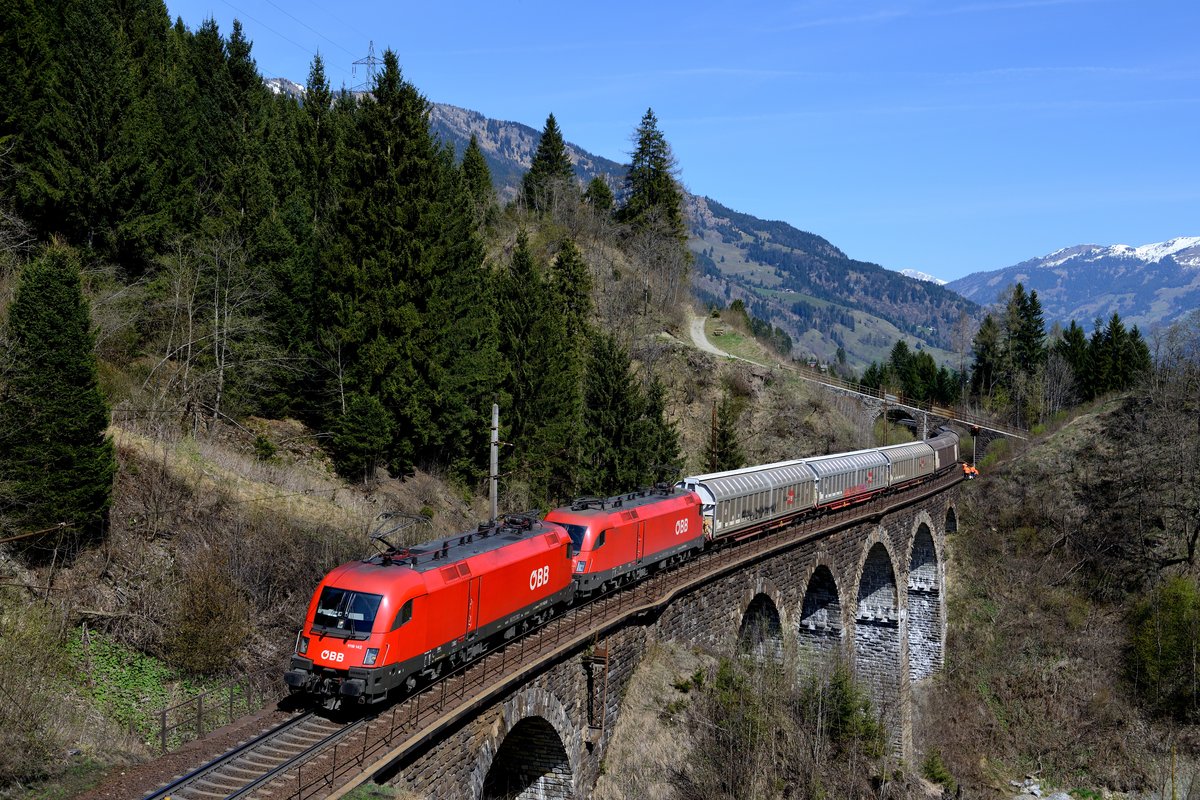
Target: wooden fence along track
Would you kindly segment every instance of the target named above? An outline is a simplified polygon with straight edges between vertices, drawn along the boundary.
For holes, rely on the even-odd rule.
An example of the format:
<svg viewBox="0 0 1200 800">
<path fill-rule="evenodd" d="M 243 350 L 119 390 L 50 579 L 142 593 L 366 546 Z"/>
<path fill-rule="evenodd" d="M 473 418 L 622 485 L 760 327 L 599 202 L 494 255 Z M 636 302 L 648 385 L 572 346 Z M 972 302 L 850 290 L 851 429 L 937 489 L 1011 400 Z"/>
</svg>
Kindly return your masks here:
<svg viewBox="0 0 1200 800">
<path fill-rule="evenodd" d="M 428 743 L 469 715 L 488 706 L 541 671 L 632 620 L 661 611 L 678 596 L 724 575 L 804 542 L 923 500 L 964 479 L 957 467 L 925 483 L 891 495 L 874 498 L 842 510 L 784 525 L 735 546 L 710 550 L 676 568 L 657 572 L 646 580 L 571 609 L 523 637 L 489 653 L 383 710 L 379 715 L 328 730 L 337 724 L 308 713 L 302 717 L 321 721 L 302 733 L 292 720 L 200 768 L 145 800 L 241 797 L 301 800 L 340 796 Z M 219 792 L 197 788 L 203 784 L 183 781 L 208 781 L 207 786 L 220 786 Z M 236 787 L 235 776 L 245 776 Z"/>
</svg>

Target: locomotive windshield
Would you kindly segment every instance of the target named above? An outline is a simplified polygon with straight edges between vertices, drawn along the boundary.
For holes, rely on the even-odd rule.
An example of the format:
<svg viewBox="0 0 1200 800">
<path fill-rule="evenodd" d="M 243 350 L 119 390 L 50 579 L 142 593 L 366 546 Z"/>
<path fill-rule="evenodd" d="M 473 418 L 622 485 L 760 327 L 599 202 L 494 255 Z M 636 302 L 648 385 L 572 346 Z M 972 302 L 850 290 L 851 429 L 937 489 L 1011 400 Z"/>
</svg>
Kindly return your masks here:
<svg viewBox="0 0 1200 800">
<path fill-rule="evenodd" d="M 571 549 L 570 551 L 572 555 L 577 554 L 581 549 L 584 538 L 588 530 L 586 526 L 574 524 L 559 523 L 566 529 L 571 541 Z"/>
<path fill-rule="evenodd" d="M 348 636 L 365 635 L 370 633 L 382 599 L 381 595 L 358 592 L 327 586 L 322 591 L 314 618 L 314 628 L 333 634 L 343 633 Z"/>
</svg>

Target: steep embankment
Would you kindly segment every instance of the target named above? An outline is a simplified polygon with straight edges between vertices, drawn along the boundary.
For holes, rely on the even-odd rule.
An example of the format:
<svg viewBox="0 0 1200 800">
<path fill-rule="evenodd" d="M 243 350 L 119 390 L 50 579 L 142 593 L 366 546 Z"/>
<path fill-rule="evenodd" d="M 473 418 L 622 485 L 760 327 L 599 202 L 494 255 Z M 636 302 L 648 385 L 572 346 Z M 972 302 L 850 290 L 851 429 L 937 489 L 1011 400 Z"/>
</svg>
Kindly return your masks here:
<svg viewBox="0 0 1200 800">
<path fill-rule="evenodd" d="M 1153 715 L 1132 681 L 1129 655 L 1134 608 L 1170 575 L 1187 572 L 1191 565 L 1171 562 L 1186 546 L 1170 510 L 1170 495 L 1180 500 L 1178 489 L 1194 482 L 1195 465 L 1183 466 L 1196 444 L 1184 429 L 1167 438 L 1164 423 L 1171 415 L 1148 389 L 1136 397 L 1118 398 L 1084 413 L 1057 432 L 983 470 L 983 477 L 964 490 L 960 531 L 950 539 L 949 588 L 950 627 L 945 670 L 932 688 L 917 694 L 924 747 L 939 749 L 949 769 L 971 796 L 1012 796 L 1011 779 L 1034 773 L 1045 784 L 1069 790 L 1135 792 L 1137 796 L 1171 797 L 1172 773 L 1177 787 L 1200 787 L 1196 765 L 1198 732 L 1165 714 Z"/>
</svg>

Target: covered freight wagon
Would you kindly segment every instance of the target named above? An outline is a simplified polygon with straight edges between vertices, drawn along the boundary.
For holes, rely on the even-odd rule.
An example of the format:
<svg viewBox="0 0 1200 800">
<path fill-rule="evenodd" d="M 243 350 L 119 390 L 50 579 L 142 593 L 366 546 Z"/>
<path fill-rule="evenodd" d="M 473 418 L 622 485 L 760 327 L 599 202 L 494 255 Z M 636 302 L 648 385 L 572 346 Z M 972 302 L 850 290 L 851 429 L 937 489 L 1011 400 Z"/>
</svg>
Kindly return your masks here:
<svg viewBox="0 0 1200 800">
<path fill-rule="evenodd" d="M 677 486 L 699 494 L 708 538 L 718 538 L 731 535 L 743 530 L 784 518 L 814 506 L 816 476 L 802 459 L 684 478 Z"/>
</svg>

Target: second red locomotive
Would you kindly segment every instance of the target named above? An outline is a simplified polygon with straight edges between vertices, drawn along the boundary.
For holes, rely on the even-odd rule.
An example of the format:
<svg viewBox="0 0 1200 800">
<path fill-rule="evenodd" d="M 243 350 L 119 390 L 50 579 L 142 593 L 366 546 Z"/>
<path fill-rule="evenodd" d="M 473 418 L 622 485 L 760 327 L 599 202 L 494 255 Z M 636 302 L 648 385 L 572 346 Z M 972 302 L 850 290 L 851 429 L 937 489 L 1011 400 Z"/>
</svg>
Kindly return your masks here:
<svg viewBox="0 0 1200 800">
<path fill-rule="evenodd" d="M 577 592 L 585 595 L 604 588 L 639 579 L 655 566 L 681 560 L 705 545 L 699 498 L 694 492 L 682 491 L 673 487 L 661 487 L 605 499 L 581 498 L 568 507 L 555 509 L 546 516 L 546 520 L 563 526 L 571 537 L 573 554 L 573 571 Z"/>
</svg>

